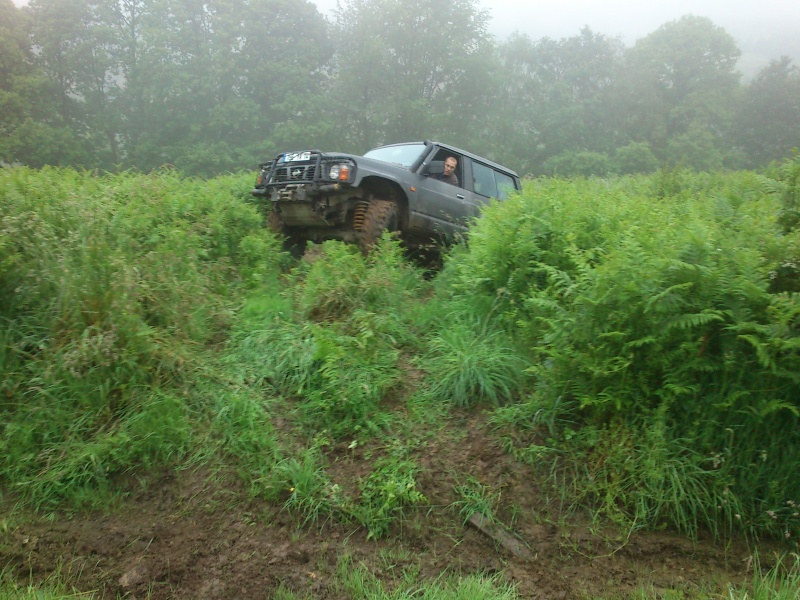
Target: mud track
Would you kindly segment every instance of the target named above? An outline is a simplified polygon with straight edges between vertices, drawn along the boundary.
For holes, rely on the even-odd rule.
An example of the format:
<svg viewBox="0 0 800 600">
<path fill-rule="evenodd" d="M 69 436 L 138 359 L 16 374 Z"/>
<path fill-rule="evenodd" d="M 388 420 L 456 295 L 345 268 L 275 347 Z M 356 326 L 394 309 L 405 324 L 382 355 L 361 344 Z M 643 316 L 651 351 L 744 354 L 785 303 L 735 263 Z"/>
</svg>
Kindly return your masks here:
<svg viewBox="0 0 800 600">
<path fill-rule="evenodd" d="M 318 599 L 348 598 L 336 584 L 336 564 L 345 554 L 362 563 L 390 589 L 407 568 L 419 569 L 421 581 L 432 581 L 444 574 L 497 574 L 516 585 L 521 598 L 550 599 L 582 599 L 610 595 L 618 597 L 646 586 L 658 598 L 671 589 L 689 596 L 712 585 L 739 583 L 750 578 L 751 552 L 743 543 L 701 540 L 696 543 L 672 532 L 636 533 L 627 540 L 583 523 L 578 516 L 563 517 L 559 505 L 532 470 L 501 451 L 479 415 L 450 420 L 448 430 L 426 440 L 416 458 L 423 469 L 418 484 L 431 505 L 410 511 L 385 539 L 367 540 L 367 531 L 353 524 L 327 523 L 298 528 L 298 519 L 277 506 L 250 500 L 240 484 L 220 485 L 220 477 L 204 471 L 178 471 L 150 477 L 145 485 L 131 483 L 129 496 L 108 513 L 41 516 L 12 511 L 11 497 L 5 495 L 6 530 L 0 530 L 0 564 L 23 581 L 41 582 L 56 571 L 79 590 L 95 590 L 95 598 L 268 598 L 280 587 Z M 453 487 L 469 475 L 500 493 L 498 522 L 503 530 L 527 550 L 516 553 L 508 543 L 464 522 L 452 505 L 456 498 Z M 332 480 L 350 486 L 370 470 L 365 455 L 378 449 L 341 444 L 329 449 L 327 471 Z"/>
</svg>

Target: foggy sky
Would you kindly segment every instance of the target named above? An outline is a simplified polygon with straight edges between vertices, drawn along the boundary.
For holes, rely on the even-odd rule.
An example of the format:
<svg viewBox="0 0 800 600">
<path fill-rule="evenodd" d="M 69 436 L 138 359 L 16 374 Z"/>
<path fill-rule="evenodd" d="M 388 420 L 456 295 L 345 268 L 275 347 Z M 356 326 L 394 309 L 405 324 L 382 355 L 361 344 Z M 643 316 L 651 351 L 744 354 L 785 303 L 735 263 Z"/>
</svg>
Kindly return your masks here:
<svg viewBox="0 0 800 600">
<path fill-rule="evenodd" d="M 535 40 L 545 37 L 556 39 L 577 35 L 583 26 L 588 26 L 593 32 L 621 38 L 628 47 L 657 29 L 662 25 L 688 14 L 707 17 L 734 37 L 743 54 L 739 69 L 751 74 L 782 55 L 791 56 L 796 64 L 800 64 L 800 0 L 516 0 L 479 0 L 479 4 L 491 13 L 490 32 L 499 40 L 503 40 L 516 30 L 525 33 Z M 323 14 L 328 15 L 338 0 L 312 0 Z M 436 1 L 430 4 L 435 9 Z"/>
<path fill-rule="evenodd" d="M 734 37 L 743 54 L 739 69 L 748 74 L 753 74 L 773 59 L 786 55 L 793 58 L 795 64 L 800 64 L 800 0 L 517 0 L 479 0 L 479 4 L 490 12 L 490 32 L 499 40 L 503 40 L 516 30 L 525 33 L 535 40 L 545 37 L 559 39 L 576 35 L 586 25 L 594 32 L 621 38 L 626 45 L 630 46 L 662 25 L 688 14 L 707 17 Z M 312 0 L 327 17 L 339 0 Z M 13 0 L 18 6 L 26 4 L 28 0 Z M 435 10 L 436 2 L 431 2 L 431 9 Z"/>
</svg>

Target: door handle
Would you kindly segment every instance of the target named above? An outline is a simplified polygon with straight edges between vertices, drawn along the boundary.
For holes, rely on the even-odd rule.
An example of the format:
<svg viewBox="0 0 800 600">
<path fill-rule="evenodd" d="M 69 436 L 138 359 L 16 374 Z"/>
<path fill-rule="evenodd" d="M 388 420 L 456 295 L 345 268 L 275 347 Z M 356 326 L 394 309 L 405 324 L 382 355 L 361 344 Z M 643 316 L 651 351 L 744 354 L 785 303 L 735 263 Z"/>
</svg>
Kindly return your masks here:
<svg viewBox="0 0 800 600">
<path fill-rule="evenodd" d="M 465 198 L 465 196 L 461 194 L 457 194 L 456 196 L 459 200 L 460 199 L 464 200 Z"/>
</svg>

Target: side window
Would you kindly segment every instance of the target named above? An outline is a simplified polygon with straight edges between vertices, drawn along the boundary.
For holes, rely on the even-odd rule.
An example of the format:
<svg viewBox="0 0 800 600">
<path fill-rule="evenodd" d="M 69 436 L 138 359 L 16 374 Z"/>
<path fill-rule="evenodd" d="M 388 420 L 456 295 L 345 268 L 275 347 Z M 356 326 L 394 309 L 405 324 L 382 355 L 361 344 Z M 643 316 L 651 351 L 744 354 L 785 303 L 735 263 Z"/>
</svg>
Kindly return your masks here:
<svg viewBox="0 0 800 600">
<path fill-rule="evenodd" d="M 443 163 L 450 157 L 456 159 L 457 163 L 454 173 L 458 180 L 459 187 L 463 187 L 464 180 L 463 177 L 463 157 L 451 151 L 444 149 L 439 149 L 433 158 L 433 161 L 439 161 Z"/>
<path fill-rule="evenodd" d="M 497 197 L 497 187 L 495 179 L 495 174 L 494 170 L 487 166 L 477 162 L 473 161 L 472 165 L 473 181 L 473 188 L 474 192 L 487 197 Z"/>
<path fill-rule="evenodd" d="M 509 194 L 516 190 L 515 183 L 513 178 L 503 173 L 495 172 L 498 193 L 497 198 L 503 200 L 507 198 Z"/>
<path fill-rule="evenodd" d="M 510 176 L 504 173 L 495 170 L 485 165 L 473 161 L 472 167 L 474 191 L 484 196 L 497 198 L 502 200 L 507 198 L 511 192 L 516 190 L 514 179 Z"/>
</svg>

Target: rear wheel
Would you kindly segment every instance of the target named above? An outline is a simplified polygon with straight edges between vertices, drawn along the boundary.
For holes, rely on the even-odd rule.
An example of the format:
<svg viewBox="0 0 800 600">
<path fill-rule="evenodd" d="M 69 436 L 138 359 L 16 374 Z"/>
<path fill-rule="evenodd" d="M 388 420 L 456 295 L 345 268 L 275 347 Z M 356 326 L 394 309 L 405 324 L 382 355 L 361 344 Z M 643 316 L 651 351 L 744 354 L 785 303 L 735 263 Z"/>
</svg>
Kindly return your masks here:
<svg viewBox="0 0 800 600">
<path fill-rule="evenodd" d="M 360 229 L 358 238 L 361 249 L 365 252 L 369 252 L 376 243 L 385 230 L 391 232 L 397 230 L 399 221 L 397 204 L 393 201 L 372 199 L 366 209 Z"/>
</svg>

